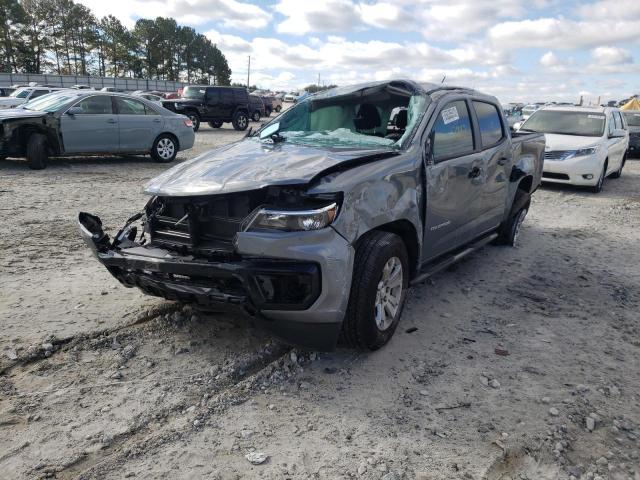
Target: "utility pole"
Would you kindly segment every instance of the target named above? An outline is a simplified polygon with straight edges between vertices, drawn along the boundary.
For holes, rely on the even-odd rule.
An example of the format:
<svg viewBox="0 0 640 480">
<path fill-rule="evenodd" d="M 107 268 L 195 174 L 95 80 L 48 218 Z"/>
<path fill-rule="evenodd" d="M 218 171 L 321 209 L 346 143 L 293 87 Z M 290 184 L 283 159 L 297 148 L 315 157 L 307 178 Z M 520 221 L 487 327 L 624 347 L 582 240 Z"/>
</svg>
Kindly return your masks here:
<svg viewBox="0 0 640 480">
<path fill-rule="evenodd" d="M 250 85 L 250 60 L 251 58 L 249 54 L 248 59 L 248 63 L 247 80 L 247 89 L 249 89 Z"/>
</svg>

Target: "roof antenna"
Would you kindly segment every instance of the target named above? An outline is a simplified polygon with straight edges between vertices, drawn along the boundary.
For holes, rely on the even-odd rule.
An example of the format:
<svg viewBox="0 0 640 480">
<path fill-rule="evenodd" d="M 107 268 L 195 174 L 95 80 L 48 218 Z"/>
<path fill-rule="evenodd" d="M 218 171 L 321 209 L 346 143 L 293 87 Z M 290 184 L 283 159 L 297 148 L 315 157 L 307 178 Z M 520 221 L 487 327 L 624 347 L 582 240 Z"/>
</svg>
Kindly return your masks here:
<svg viewBox="0 0 640 480">
<path fill-rule="evenodd" d="M 446 74 L 445 73 L 441 81 L 441 84 L 443 84 L 446 78 Z"/>
</svg>

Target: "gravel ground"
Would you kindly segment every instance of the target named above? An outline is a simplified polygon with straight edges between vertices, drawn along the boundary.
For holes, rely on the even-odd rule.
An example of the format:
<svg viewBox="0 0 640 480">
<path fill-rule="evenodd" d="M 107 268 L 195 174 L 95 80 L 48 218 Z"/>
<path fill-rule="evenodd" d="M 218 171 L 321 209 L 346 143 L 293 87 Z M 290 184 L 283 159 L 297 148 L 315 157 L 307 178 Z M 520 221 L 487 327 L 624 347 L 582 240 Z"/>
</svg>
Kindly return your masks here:
<svg viewBox="0 0 640 480">
<path fill-rule="evenodd" d="M 563 187 L 544 187 L 536 193 L 518 248 L 488 247 L 412 290 L 399 329 L 390 344 L 373 355 L 341 349 L 331 354 L 299 351 L 283 345 L 243 316 L 205 314 L 123 288 L 92 257 L 79 238 L 74 221 L 79 209 L 98 214 L 111 232 L 146 202 L 140 186 L 167 167 L 143 157 L 52 160 L 46 171 L 29 171 L 22 160 L 0 162 L 0 209 L 4 233 L 0 239 L 0 475 L 7 478 L 332 479 L 589 479 L 640 480 L 640 160 L 630 160 L 620 180 L 608 180 L 601 195 Z M 195 148 L 179 155 L 178 162 L 243 136 L 228 128 L 214 130 L 205 125 L 197 135 Z"/>
</svg>

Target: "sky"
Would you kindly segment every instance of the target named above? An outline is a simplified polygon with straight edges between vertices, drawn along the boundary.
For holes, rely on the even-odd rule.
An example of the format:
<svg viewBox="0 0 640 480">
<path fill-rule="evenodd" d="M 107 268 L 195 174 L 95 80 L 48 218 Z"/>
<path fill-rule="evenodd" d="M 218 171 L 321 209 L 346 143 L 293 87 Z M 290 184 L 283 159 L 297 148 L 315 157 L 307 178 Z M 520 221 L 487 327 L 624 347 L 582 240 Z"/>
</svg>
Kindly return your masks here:
<svg viewBox="0 0 640 480">
<path fill-rule="evenodd" d="M 640 91 L 640 0 L 606 0 L 584 1 L 560 0 L 420 0 L 408 1 L 296 0 L 248 1 L 228 0 L 79 0 L 100 17 L 111 13 L 131 28 L 137 19 L 170 16 L 208 36 L 225 55 L 232 70 L 232 81 L 246 83 L 248 55 L 252 56 L 250 84 L 274 90 L 296 90 L 315 82 L 343 85 L 395 78 L 407 78 L 415 80 L 470 87 L 498 97 L 502 102 L 577 101 L 581 95 L 588 101 L 623 99 Z"/>
</svg>

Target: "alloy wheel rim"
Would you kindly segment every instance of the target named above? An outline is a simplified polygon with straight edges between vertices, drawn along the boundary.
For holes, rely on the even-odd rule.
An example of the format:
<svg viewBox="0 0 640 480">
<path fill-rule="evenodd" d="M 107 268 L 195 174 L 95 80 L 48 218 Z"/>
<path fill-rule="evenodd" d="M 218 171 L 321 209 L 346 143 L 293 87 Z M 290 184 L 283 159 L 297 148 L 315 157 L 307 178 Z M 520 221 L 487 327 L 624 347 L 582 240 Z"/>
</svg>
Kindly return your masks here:
<svg viewBox="0 0 640 480">
<path fill-rule="evenodd" d="M 163 159 L 168 159 L 172 157 L 175 151 L 175 147 L 173 142 L 168 138 L 162 138 L 158 143 L 157 148 L 157 152 L 159 156 Z"/>
<path fill-rule="evenodd" d="M 242 129 L 246 124 L 246 118 L 244 116 L 240 116 L 238 119 L 238 124 Z"/>
<path fill-rule="evenodd" d="M 384 331 L 388 329 L 393 323 L 397 315 L 400 305 L 403 289 L 403 269 L 402 264 L 399 258 L 394 256 L 388 259 L 382 271 L 381 277 L 378 283 L 374 309 L 376 325 L 379 330 Z"/>
</svg>

